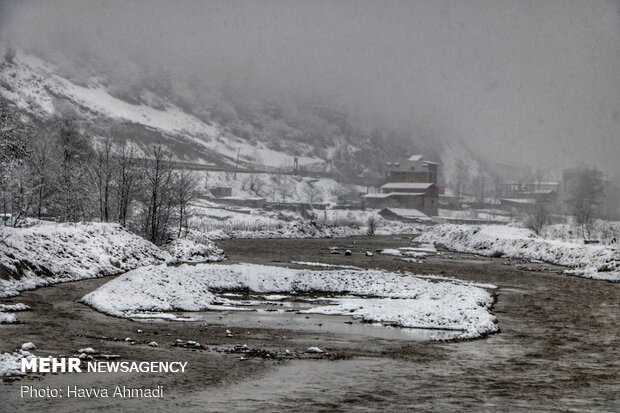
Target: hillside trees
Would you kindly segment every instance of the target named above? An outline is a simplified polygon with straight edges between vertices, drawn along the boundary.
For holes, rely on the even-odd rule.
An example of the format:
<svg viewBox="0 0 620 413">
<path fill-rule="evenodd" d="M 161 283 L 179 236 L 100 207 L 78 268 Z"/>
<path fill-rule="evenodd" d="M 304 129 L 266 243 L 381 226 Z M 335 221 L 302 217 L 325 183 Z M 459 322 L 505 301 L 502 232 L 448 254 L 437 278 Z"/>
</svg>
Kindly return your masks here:
<svg viewBox="0 0 620 413">
<path fill-rule="evenodd" d="M 174 200 L 173 193 L 174 182 L 171 162 L 171 154 L 165 145 L 161 141 L 150 148 L 150 158 L 145 169 L 145 175 L 144 190 L 142 194 L 143 212 L 143 223 L 142 232 L 144 236 L 152 242 L 158 244 L 163 243 L 169 234 L 169 227 Z"/>
<path fill-rule="evenodd" d="M 95 175 L 98 194 L 99 217 L 102 222 L 107 222 L 110 220 L 112 211 L 111 204 L 111 200 L 113 193 L 113 176 L 115 172 L 115 164 L 113 160 L 112 140 L 109 136 L 103 142 L 100 147 L 96 148 L 95 155 L 94 171 Z"/>
<path fill-rule="evenodd" d="M 199 179 L 188 170 L 175 171 L 173 193 L 175 203 L 178 209 L 178 226 L 177 237 L 182 237 L 184 230 L 186 235 L 189 228 L 189 219 L 191 214 L 190 207 L 191 202 L 195 200 L 197 193 L 196 189 Z"/>
<path fill-rule="evenodd" d="M 116 219 L 121 225 L 126 226 L 128 220 L 131 204 L 135 202 L 141 190 L 141 174 L 138 159 L 138 152 L 134 145 L 130 143 L 125 143 L 115 152 L 116 166 L 115 170 L 116 174 L 116 184 L 114 188 L 116 192 Z"/>
<path fill-rule="evenodd" d="M 604 190 L 600 172 L 595 169 L 585 168 L 578 173 L 572 181 L 569 189 L 567 202 L 570 212 L 574 219 L 576 224 L 580 227 L 584 237 L 589 237 L 596 217 L 604 197 Z"/>
<path fill-rule="evenodd" d="M 2 198 L 2 222 L 8 222 L 8 217 L 16 216 L 20 217 L 24 214 L 23 210 L 26 200 L 30 200 L 30 194 L 26 185 L 26 172 L 23 163 L 27 154 L 26 141 L 26 136 L 29 132 L 27 127 L 19 118 L 13 109 L 6 100 L 0 98 L 0 195 Z"/>
<path fill-rule="evenodd" d="M 58 166 L 55 171 L 57 186 L 53 199 L 51 212 L 62 221 L 75 221 L 92 219 L 94 198 L 92 190 L 93 178 L 92 163 L 95 157 L 95 153 L 90 136 L 79 126 L 75 117 L 71 115 L 64 115 L 54 120 L 54 126 L 56 143 L 54 156 L 58 161 Z"/>
<path fill-rule="evenodd" d="M 54 193 L 56 184 L 53 174 L 57 167 L 56 159 L 53 152 L 54 148 L 54 144 L 50 137 L 48 128 L 42 128 L 33 137 L 29 145 L 30 150 L 27 158 L 30 172 L 32 189 L 34 198 L 32 208 L 32 213 L 36 218 L 41 219 L 51 197 Z"/>
<path fill-rule="evenodd" d="M 113 131 L 98 131 L 100 138 L 96 142 L 91 132 L 70 113 L 61 114 L 37 126 L 35 133 L 23 125 L 9 107 L 2 104 L 0 108 L 0 207 L 4 224 L 18 225 L 26 217 L 53 219 L 59 222 L 98 219 L 103 222 L 116 221 L 159 245 L 172 236 L 187 235 L 191 214 L 190 204 L 195 198 L 198 179 L 189 171 L 174 170 L 171 153 L 162 142 L 153 144 L 143 153 L 134 143 L 117 140 Z M 28 130 L 28 139 L 23 138 L 24 130 Z"/>
</svg>

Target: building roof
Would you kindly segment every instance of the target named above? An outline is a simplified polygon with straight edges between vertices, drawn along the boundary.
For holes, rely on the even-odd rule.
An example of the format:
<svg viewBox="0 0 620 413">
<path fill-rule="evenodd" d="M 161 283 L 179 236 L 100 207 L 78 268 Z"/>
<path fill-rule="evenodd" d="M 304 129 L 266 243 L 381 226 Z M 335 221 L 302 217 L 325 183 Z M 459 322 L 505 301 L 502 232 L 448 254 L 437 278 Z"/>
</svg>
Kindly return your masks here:
<svg viewBox="0 0 620 413">
<path fill-rule="evenodd" d="M 535 204 L 536 202 L 536 200 L 534 199 L 524 198 L 525 199 L 505 198 L 501 198 L 500 201 L 503 202 L 513 203 L 522 204 Z"/>
<path fill-rule="evenodd" d="M 433 183 L 406 183 L 397 182 L 393 183 L 387 183 L 380 187 L 383 189 L 427 189 L 434 185 Z"/>
<path fill-rule="evenodd" d="M 400 196 L 417 197 L 421 197 L 425 195 L 423 193 L 413 192 L 391 192 L 387 194 L 389 197 L 396 196 Z"/>
<path fill-rule="evenodd" d="M 414 155 L 410 156 L 408 160 L 411 161 L 418 161 L 422 159 L 423 157 L 423 155 Z"/>
<path fill-rule="evenodd" d="M 369 193 L 362 196 L 364 198 L 386 198 L 390 196 L 390 193 Z"/>
<path fill-rule="evenodd" d="M 424 195 L 422 193 L 406 192 L 391 192 L 389 193 L 372 193 L 366 194 L 362 196 L 363 198 L 372 199 L 383 199 L 396 196 L 397 196 L 420 197 Z"/>
</svg>

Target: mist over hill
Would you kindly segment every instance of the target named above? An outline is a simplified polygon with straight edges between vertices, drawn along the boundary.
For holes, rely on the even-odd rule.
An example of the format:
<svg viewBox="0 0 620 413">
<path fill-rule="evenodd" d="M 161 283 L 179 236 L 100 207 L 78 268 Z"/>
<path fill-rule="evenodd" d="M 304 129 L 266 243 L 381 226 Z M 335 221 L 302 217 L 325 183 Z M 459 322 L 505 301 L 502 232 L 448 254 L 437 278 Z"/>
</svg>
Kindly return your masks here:
<svg viewBox="0 0 620 413">
<path fill-rule="evenodd" d="M 270 97 L 248 94 L 232 86 L 213 88 L 197 79 L 193 84 L 174 81 L 164 72 L 155 70 L 127 84 L 99 70 L 106 69 L 81 66 L 74 70 L 43 59 L 3 42 L 2 49 L 3 62 L 0 67 L 0 93 L 34 121 L 42 123 L 60 114 L 71 114 L 98 140 L 111 137 L 118 143 L 131 140 L 146 153 L 147 146 L 163 139 L 172 150 L 178 160 L 222 167 L 237 165 L 265 170 L 292 169 L 295 157 L 301 167 L 310 171 L 330 172 L 344 180 L 362 177 L 379 177 L 383 161 L 403 158 L 413 153 L 422 153 L 429 159 L 447 163 L 445 182 L 452 182 L 450 165 L 458 158 L 464 158 L 474 165 L 478 165 L 473 156 L 464 146 L 442 139 L 429 139 L 413 130 L 394 127 L 379 119 L 375 121 L 351 113 L 345 108 L 312 96 Z"/>
</svg>

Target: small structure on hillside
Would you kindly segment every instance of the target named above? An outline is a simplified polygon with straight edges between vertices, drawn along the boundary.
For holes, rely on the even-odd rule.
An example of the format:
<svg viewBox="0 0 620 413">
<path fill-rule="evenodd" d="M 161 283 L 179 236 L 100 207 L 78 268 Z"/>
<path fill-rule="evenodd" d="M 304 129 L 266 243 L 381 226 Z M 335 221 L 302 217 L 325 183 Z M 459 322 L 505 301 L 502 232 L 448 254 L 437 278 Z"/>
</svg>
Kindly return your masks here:
<svg viewBox="0 0 620 413">
<path fill-rule="evenodd" d="M 217 198 L 215 201 L 220 204 L 253 208 L 264 208 L 266 204 L 266 198 L 256 197 L 250 197 L 246 198 L 229 196 L 227 197 Z"/>
<path fill-rule="evenodd" d="M 501 185 L 501 198 L 512 199 L 533 199 L 537 201 L 556 201 L 561 188 L 560 182 L 554 181 L 545 181 L 547 182 L 517 183 L 505 183 Z"/>
<path fill-rule="evenodd" d="M 214 187 L 209 189 L 209 190 L 213 196 L 213 197 L 218 198 L 228 197 L 232 196 L 232 188 L 230 187 Z"/>
</svg>

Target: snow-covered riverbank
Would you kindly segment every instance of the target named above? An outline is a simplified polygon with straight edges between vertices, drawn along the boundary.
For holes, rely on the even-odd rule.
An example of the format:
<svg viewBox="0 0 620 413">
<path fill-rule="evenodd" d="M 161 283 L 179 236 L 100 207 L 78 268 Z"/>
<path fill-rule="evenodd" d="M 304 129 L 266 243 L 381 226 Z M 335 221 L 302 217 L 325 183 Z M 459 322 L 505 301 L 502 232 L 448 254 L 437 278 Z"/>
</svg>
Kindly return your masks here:
<svg viewBox="0 0 620 413">
<path fill-rule="evenodd" d="M 207 240 L 201 243 L 185 240 L 177 240 L 167 247 L 169 251 L 161 249 L 147 240 L 129 232 L 118 224 L 96 223 L 63 223 L 37 222 L 32 226 L 25 228 L 0 227 L 0 294 L 0 298 L 17 295 L 20 291 L 57 283 L 118 274 L 140 267 L 154 264 L 195 261 L 218 261 L 223 259 L 223 252 Z"/>
<path fill-rule="evenodd" d="M 83 302 L 107 314 L 122 317 L 144 317 L 145 313 L 158 313 L 177 310 L 194 311 L 235 307 L 236 301 L 218 295 L 219 291 L 248 290 L 259 293 L 298 294 L 310 293 L 347 294 L 347 297 L 334 297 L 331 305 L 305 310 L 310 313 L 337 314 L 348 315 L 368 321 L 398 325 L 404 327 L 446 329 L 463 331 L 461 338 L 475 338 L 498 330 L 495 318 L 490 312 L 493 301 L 492 295 L 481 287 L 453 282 L 435 282 L 410 275 L 403 275 L 381 271 L 363 270 L 312 271 L 246 264 L 237 265 L 154 266 L 133 270 L 109 282 L 83 298 Z"/>
<path fill-rule="evenodd" d="M 537 236 L 531 231 L 526 229 L 495 225 L 483 225 L 479 226 L 446 224 L 430 227 L 418 237 L 416 241 L 431 243 L 442 246 L 452 251 L 482 255 L 542 261 L 571 268 L 566 273 L 583 277 L 616 282 L 620 281 L 620 251 L 616 246 L 587 245 L 555 240 L 547 240 Z"/>
</svg>

